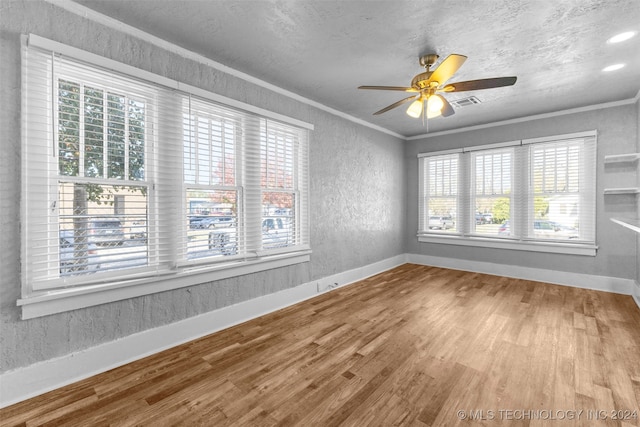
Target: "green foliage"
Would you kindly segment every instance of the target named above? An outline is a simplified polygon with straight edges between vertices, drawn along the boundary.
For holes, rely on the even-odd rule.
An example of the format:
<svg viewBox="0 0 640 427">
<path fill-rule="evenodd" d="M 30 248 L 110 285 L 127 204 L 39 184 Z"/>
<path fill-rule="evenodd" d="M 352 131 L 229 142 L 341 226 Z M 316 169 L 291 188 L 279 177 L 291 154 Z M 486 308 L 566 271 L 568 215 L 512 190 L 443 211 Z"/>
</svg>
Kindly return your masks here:
<svg viewBox="0 0 640 427">
<path fill-rule="evenodd" d="M 447 199 L 449 198 L 429 198 L 428 205 L 429 211 L 431 215 L 451 215 L 455 216 L 455 209 L 456 205 L 455 198 Z"/>
<path fill-rule="evenodd" d="M 105 178 L 117 180 L 145 180 L 145 104 L 118 94 L 60 79 L 58 83 L 58 154 L 59 174 L 65 176 Z M 147 188 L 136 186 L 104 186 L 96 184 L 78 184 L 86 188 L 87 200 L 103 204 L 113 204 L 114 192 L 123 190 L 145 192 Z"/>
<path fill-rule="evenodd" d="M 79 86 L 73 83 L 59 80 L 58 113 L 58 146 L 59 174 L 69 176 L 77 176 L 79 172 L 80 128 L 80 114 L 79 109 L 80 103 Z"/>
<path fill-rule="evenodd" d="M 510 219 L 510 199 L 506 197 L 496 199 L 494 203 L 492 208 L 493 222 L 496 223 L 502 223 L 505 221 Z"/>
<path fill-rule="evenodd" d="M 545 219 L 548 217 L 549 209 L 549 197 L 534 197 L 534 219 Z"/>
</svg>

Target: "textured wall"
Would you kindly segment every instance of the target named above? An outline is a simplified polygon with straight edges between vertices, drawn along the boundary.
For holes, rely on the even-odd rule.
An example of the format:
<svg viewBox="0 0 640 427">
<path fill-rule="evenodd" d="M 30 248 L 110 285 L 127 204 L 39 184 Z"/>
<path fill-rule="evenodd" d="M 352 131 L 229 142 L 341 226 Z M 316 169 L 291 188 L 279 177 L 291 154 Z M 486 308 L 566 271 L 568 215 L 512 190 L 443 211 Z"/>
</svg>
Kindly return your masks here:
<svg viewBox="0 0 640 427">
<path fill-rule="evenodd" d="M 637 239 L 636 244 L 637 255 L 636 264 L 636 287 L 635 289 L 637 300 L 640 301 L 640 232 L 636 236 Z M 636 153 L 640 153 L 640 100 L 638 100 L 635 105 L 637 121 L 637 136 Z M 636 202 L 636 213 L 635 218 L 640 220 L 640 196 L 638 194 Z M 637 177 L 636 183 L 639 188 L 640 186 L 640 162 L 636 162 L 636 171 Z"/>
<path fill-rule="evenodd" d="M 610 217 L 634 217 L 636 209 L 636 195 L 603 195 L 603 188 L 631 186 L 629 165 L 604 165 L 604 156 L 610 154 L 621 154 L 635 151 L 637 137 L 635 105 L 617 107 L 549 118 L 461 133 L 432 137 L 407 143 L 405 151 L 408 168 L 408 219 L 407 236 L 408 252 L 477 261 L 492 262 L 538 268 L 632 279 L 636 277 L 636 248 L 635 237 L 624 228 L 611 222 Z M 571 133 L 594 129 L 598 130 L 597 163 L 597 244 L 599 248 L 596 257 L 550 254 L 531 252 L 420 243 L 416 239 L 418 219 L 418 160 L 417 153 L 460 147 Z"/>
<path fill-rule="evenodd" d="M 0 112 L 2 155 L 0 167 L 0 204 L 2 211 L 0 230 L 2 237 L 0 272 L 0 368 L 1 372 L 66 354 L 236 303 L 404 253 L 406 202 L 404 189 L 405 167 L 402 141 L 321 111 L 194 62 L 39 1 L 2 1 L 0 7 L 0 97 L 4 104 Z M 310 146 L 311 234 L 312 251 L 311 262 L 239 277 L 24 321 L 20 320 L 16 301 L 20 296 L 20 211 L 20 34 L 32 33 L 76 47 L 263 108 L 315 124 Z"/>
</svg>

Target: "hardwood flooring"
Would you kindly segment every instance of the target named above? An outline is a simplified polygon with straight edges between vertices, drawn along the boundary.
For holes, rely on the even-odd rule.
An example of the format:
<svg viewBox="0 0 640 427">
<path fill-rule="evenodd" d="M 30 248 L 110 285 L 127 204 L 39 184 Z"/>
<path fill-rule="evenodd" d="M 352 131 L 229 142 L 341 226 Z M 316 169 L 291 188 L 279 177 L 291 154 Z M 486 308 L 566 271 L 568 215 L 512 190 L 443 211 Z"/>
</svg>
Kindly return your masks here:
<svg viewBox="0 0 640 427">
<path fill-rule="evenodd" d="M 337 426 L 393 425 L 436 426 L 478 425 L 489 426 L 640 426 L 640 310 L 628 296 L 425 266 L 408 264 L 287 308 L 0 410 L 1 425 L 131 426 L 136 425 L 237 426 Z"/>
</svg>

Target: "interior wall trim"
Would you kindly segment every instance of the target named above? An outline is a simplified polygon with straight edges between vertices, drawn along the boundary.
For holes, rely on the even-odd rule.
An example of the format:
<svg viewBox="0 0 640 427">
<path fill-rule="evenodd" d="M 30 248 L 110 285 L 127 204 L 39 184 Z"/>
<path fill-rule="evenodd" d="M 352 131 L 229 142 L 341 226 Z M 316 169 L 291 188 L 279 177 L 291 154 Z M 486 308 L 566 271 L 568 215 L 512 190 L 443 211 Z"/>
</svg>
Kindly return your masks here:
<svg viewBox="0 0 640 427">
<path fill-rule="evenodd" d="M 507 265 L 415 254 L 402 254 L 384 260 L 308 282 L 292 288 L 239 303 L 163 326 L 138 333 L 84 350 L 0 374 L 0 408 L 16 403 L 131 362 L 283 308 L 407 263 L 432 266 L 539 281 L 561 285 L 631 295 L 640 310 L 640 283 L 635 280 Z"/>
<path fill-rule="evenodd" d="M 329 291 L 366 278 L 406 263 L 406 256 L 402 254 L 384 260 L 308 282 L 298 286 L 222 308 L 173 323 L 144 331 L 90 348 L 0 374 L 0 409 L 10 405 L 98 374 L 159 352 L 295 304 Z"/>
<path fill-rule="evenodd" d="M 390 130 L 355 117 L 265 81 L 225 65 L 221 63 L 172 43 L 84 6 L 75 2 L 66 0 L 44 0 L 47 2 L 66 11 L 139 39 L 182 57 L 199 63 L 267 89 L 279 94 L 339 117 L 400 139 L 405 141 L 406 137 Z"/>
<path fill-rule="evenodd" d="M 640 285 L 635 280 L 532 268 L 415 254 L 402 254 L 384 260 L 308 282 L 292 288 L 239 303 L 163 326 L 138 333 L 77 352 L 0 374 L 0 408 L 22 401 L 159 352 L 261 316 L 292 305 L 407 263 L 432 266 L 539 281 L 561 285 L 632 295 L 640 310 L 640 299 L 637 295 Z"/>
<path fill-rule="evenodd" d="M 464 127 L 425 134 L 417 135 L 405 138 L 407 141 L 425 139 L 444 135 L 453 134 L 484 129 L 501 126 L 526 122 L 554 117 L 591 111 L 628 105 L 636 103 L 638 95 L 634 98 L 621 100 L 568 109 L 528 116 L 494 122 L 478 125 Z"/>
<path fill-rule="evenodd" d="M 218 62 L 129 25 L 75 2 L 66 0 L 43 0 L 49 3 L 74 14 L 144 41 L 187 59 L 195 61 L 251 83 L 347 120 L 406 141 L 429 138 L 454 133 L 470 131 L 552 117 L 636 103 L 640 96 L 640 89 L 634 98 L 589 106 L 558 111 L 508 120 L 426 134 L 412 136 L 408 137 L 340 111 L 267 82 Z"/>
<path fill-rule="evenodd" d="M 417 254 L 407 254 L 407 262 L 423 265 L 433 266 L 479 273 L 495 275 L 527 280 L 537 281 L 566 286 L 629 295 L 634 295 L 635 280 L 605 276 L 552 270 L 486 262 Z"/>
</svg>

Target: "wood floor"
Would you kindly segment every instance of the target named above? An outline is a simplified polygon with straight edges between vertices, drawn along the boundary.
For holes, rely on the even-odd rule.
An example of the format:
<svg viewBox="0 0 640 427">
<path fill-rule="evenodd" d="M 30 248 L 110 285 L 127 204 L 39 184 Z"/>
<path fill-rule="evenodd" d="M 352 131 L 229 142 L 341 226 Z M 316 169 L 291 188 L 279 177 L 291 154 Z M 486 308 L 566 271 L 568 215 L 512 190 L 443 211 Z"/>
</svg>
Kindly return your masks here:
<svg viewBox="0 0 640 427">
<path fill-rule="evenodd" d="M 463 425 L 506 426 L 640 426 L 640 311 L 630 296 L 620 295 L 446 269 L 408 264 L 321 296 L 1 410 L 1 425 L 105 425 L 268 426 L 275 425 L 360 426 L 377 425 L 450 426 Z"/>
</svg>

